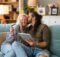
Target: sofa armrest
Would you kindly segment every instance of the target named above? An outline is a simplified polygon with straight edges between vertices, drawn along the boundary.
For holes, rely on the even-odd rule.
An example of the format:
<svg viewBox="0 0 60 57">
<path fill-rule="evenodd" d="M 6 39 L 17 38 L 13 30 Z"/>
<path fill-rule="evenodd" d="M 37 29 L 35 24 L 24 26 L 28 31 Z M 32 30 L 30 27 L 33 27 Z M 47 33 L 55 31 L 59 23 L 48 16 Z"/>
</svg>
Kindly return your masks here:
<svg viewBox="0 0 60 57">
<path fill-rule="evenodd" d="M 2 52 L 0 52 L 0 57 L 4 57 Z"/>
<path fill-rule="evenodd" d="M 51 55 L 51 57 L 57 57 L 59 56 L 54 55 Z"/>
</svg>

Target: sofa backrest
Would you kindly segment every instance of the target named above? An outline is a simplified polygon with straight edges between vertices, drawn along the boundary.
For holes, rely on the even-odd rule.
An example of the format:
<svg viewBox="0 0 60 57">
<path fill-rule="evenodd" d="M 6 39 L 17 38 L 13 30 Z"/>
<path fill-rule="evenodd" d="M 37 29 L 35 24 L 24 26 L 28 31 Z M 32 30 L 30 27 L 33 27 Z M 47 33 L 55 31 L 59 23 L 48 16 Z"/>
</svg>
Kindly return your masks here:
<svg viewBox="0 0 60 57">
<path fill-rule="evenodd" d="M 51 44 L 50 49 L 52 53 L 60 57 L 60 25 L 54 25 L 56 26 L 51 26 L 49 27 L 51 34 Z M 2 32 L 9 32 L 9 27 L 10 29 L 11 24 L 0 24 L 0 40 L 0 44 L 5 40 L 6 34 L 7 33 L 1 33 Z"/>
<path fill-rule="evenodd" d="M 59 57 L 60 57 L 60 25 L 54 25 L 56 26 L 52 26 L 50 27 L 51 35 L 51 44 L 50 48 L 51 52 Z"/>
<path fill-rule="evenodd" d="M 9 29 L 12 24 L 0 24 L 0 46 L 5 39 L 6 37 L 6 32 L 9 32 Z"/>
<path fill-rule="evenodd" d="M 12 24 L 0 24 L 0 32 L 9 32 L 9 29 Z"/>
</svg>

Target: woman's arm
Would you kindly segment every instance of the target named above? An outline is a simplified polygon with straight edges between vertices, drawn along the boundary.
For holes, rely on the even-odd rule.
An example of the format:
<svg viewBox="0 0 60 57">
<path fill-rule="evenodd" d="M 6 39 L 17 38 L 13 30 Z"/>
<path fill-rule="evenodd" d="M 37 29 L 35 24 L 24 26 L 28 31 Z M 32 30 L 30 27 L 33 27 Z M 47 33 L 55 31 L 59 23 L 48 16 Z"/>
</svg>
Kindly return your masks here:
<svg viewBox="0 0 60 57">
<path fill-rule="evenodd" d="M 14 26 L 14 30 L 16 33 L 20 32 L 20 28 L 18 24 L 15 24 Z"/>
</svg>

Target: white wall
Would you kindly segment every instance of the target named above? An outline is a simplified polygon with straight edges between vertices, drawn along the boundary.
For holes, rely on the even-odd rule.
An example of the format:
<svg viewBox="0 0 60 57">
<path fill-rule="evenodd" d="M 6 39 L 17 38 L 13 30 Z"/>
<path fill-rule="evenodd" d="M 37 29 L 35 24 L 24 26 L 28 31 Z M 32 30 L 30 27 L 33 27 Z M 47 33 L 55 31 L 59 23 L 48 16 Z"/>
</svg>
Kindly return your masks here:
<svg viewBox="0 0 60 57">
<path fill-rule="evenodd" d="M 46 10 L 49 10 L 47 8 L 48 4 L 52 4 L 55 3 L 58 7 L 58 14 L 60 14 L 60 0 L 38 0 L 38 6 L 42 6 L 46 7 Z"/>
<path fill-rule="evenodd" d="M 60 16 L 43 16 L 42 21 L 43 23 L 48 25 L 49 26 L 56 25 L 60 25 Z"/>
</svg>

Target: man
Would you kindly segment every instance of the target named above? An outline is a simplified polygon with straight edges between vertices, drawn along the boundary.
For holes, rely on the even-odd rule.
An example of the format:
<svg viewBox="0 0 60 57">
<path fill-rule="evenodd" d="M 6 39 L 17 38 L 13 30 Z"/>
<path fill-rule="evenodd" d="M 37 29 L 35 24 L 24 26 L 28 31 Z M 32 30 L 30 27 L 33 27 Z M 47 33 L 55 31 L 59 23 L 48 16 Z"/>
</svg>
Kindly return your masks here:
<svg viewBox="0 0 60 57">
<path fill-rule="evenodd" d="M 33 18 L 29 20 L 32 22 L 30 23 L 31 25 L 27 27 L 27 31 L 26 32 L 30 34 L 31 34 L 31 35 L 34 40 L 33 42 L 32 39 L 26 40 L 26 42 L 31 46 L 22 45 L 22 46 L 25 50 L 28 55 L 28 57 L 31 57 L 32 55 L 36 57 L 49 57 L 49 53 L 47 49 L 49 41 L 49 31 L 48 27 L 44 24 L 41 23 L 41 20 L 42 16 L 37 14 L 36 12 L 32 12 L 31 15 L 29 12 L 29 16 L 30 15 L 32 16 L 28 18 L 32 18 L 31 17 Z M 28 53 L 28 51 L 29 51 L 29 52 Z"/>
</svg>

